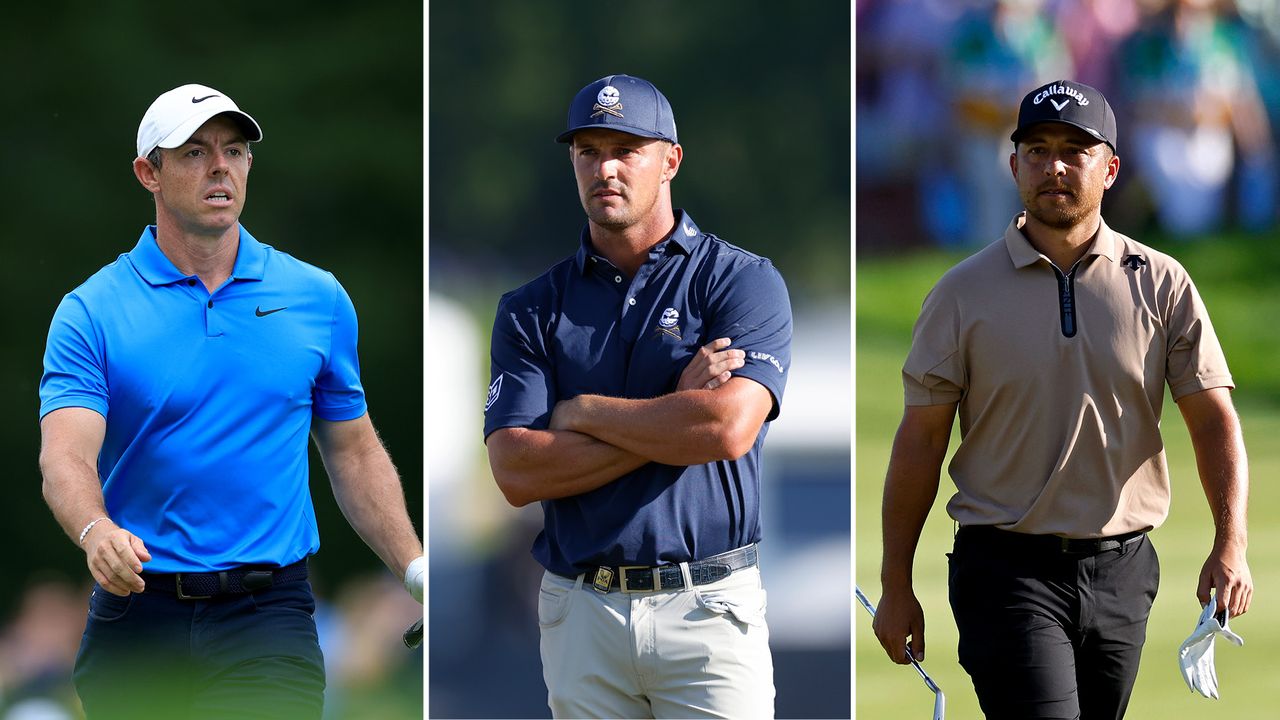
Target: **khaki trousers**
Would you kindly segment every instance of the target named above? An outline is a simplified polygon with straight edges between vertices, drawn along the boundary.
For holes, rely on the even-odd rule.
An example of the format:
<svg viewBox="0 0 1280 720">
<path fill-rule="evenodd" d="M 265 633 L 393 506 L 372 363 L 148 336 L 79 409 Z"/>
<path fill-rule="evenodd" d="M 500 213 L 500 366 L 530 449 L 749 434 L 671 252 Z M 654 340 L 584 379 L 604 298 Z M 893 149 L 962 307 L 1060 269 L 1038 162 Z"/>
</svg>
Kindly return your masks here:
<svg viewBox="0 0 1280 720">
<path fill-rule="evenodd" d="M 757 566 L 737 571 L 718 582 L 682 590 L 647 593 L 597 592 L 580 576 L 575 580 L 545 572 L 539 594 L 540 646 L 549 705 L 554 718 L 773 718 L 774 701 L 773 670 L 765 619 L 766 597 Z"/>
</svg>

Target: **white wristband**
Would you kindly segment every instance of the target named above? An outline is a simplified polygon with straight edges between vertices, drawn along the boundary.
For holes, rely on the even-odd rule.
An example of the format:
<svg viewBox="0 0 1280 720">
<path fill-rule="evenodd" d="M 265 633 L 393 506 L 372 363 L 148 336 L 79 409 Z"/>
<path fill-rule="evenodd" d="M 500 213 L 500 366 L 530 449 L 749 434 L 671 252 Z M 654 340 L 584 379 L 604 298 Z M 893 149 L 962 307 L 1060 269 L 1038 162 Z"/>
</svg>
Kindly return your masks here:
<svg viewBox="0 0 1280 720">
<path fill-rule="evenodd" d="M 86 536 L 93 527 L 100 522 L 109 519 L 104 516 L 93 520 L 86 525 L 79 535 L 78 544 L 82 547 Z"/>
</svg>

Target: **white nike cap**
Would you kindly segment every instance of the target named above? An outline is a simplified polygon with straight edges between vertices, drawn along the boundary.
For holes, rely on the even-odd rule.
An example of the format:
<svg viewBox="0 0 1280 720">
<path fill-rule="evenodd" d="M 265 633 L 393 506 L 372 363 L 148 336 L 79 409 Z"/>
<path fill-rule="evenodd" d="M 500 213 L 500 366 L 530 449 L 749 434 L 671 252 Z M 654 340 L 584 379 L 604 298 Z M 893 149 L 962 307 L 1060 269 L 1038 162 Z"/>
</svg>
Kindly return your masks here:
<svg viewBox="0 0 1280 720">
<path fill-rule="evenodd" d="M 183 144 L 210 118 L 223 113 L 231 113 L 243 130 L 248 141 L 255 142 L 262 140 L 262 132 L 256 121 L 242 110 L 226 95 L 212 88 L 198 84 L 187 84 L 161 94 L 147 110 L 139 126 L 137 138 L 137 157 L 146 157 L 156 148 L 174 148 Z"/>
</svg>

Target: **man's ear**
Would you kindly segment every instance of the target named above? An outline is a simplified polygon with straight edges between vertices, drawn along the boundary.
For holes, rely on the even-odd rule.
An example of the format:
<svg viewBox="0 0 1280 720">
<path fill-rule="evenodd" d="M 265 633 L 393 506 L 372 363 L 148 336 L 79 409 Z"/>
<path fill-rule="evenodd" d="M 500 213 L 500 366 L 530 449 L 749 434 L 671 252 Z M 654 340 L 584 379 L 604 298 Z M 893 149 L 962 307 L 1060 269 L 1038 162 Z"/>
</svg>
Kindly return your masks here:
<svg viewBox="0 0 1280 720">
<path fill-rule="evenodd" d="M 158 170 L 147 158 L 139 157 L 133 161 L 133 169 L 135 176 L 143 187 L 153 194 L 159 192 L 160 186 L 158 175 Z"/>
<path fill-rule="evenodd" d="M 1120 159 L 1113 152 L 1108 162 L 1107 173 L 1104 180 L 1104 189 L 1110 189 L 1117 179 L 1120 166 Z"/>
<path fill-rule="evenodd" d="M 668 182 L 673 179 L 677 175 L 683 156 L 683 147 L 677 143 L 671 143 L 667 149 L 664 161 L 663 181 Z"/>
</svg>

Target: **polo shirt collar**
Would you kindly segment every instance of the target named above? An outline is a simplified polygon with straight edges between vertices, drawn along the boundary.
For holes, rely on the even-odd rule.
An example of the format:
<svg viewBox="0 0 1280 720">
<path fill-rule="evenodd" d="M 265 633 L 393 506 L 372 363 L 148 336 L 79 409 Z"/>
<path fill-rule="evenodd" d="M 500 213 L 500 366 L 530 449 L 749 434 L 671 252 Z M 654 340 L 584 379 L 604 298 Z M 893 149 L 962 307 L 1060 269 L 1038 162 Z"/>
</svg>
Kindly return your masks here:
<svg viewBox="0 0 1280 720">
<path fill-rule="evenodd" d="M 1032 265 L 1044 257 L 1027 239 L 1021 230 L 1026 220 L 1026 211 L 1015 216 L 1006 230 L 1004 239 L 1006 247 L 1015 268 L 1019 269 Z M 1104 257 L 1115 263 L 1117 255 L 1116 248 L 1117 243 L 1115 234 L 1101 218 L 1099 228 L 1085 255 L 1095 255 Z"/>
<path fill-rule="evenodd" d="M 675 213 L 676 221 L 675 228 L 672 233 L 655 245 L 653 249 L 660 251 L 665 249 L 676 248 L 686 255 L 690 255 L 694 247 L 706 237 L 685 210 L 679 209 Z M 580 234 L 580 245 L 575 257 L 575 262 L 580 273 L 585 273 L 590 266 L 590 259 L 598 254 L 595 250 L 590 237 L 590 227 L 588 223 L 583 228 Z"/>
<path fill-rule="evenodd" d="M 187 279 L 189 277 L 178 269 L 159 247 L 156 238 L 156 226 L 150 224 L 143 231 L 136 245 L 129 254 L 129 259 L 134 268 L 145 281 L 154 286 L 164 285 Z M 233 267 L 232 278 L 238 280 L 263 280 L 266 262 L 266 249 L 241 225 L 236 259 Z"/>
</svg>

